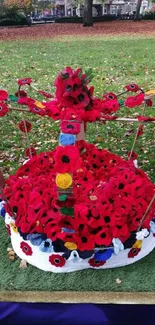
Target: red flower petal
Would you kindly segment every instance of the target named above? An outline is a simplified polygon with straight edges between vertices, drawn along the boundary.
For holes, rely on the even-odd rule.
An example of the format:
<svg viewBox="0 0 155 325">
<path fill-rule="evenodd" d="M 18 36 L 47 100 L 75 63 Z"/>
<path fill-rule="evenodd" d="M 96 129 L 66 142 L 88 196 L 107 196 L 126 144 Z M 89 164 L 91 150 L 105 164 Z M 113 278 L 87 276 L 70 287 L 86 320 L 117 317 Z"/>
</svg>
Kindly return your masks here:
<svg viewBox="0 0 155 325">
<path fill-rule="evenodd" d="M 63 267 L 65 265 L 66 261 L 67 260 L 63 259 L 65 258 L 57 254 L 51 254 L 53 255 L 49 256 L 49 262 L 53 265 L 57 267 Z"/>
<path fill-rule="evenodd" d="M 143 135 L 143 129 L 144 125 L 140 125 L 138 133 L 137 137 L 138 136 L 139 138 L 139 136 Z"/>
<path fill-rule="evenodd" d="M 76 134 L 80 133 L 81 124 L 75 121 L 75 122 L 62 121 L 60 126 L 61 130 L 63 133 L 72 134 Z"/>
<path fill-rule="evenodd" d="M 3 101 L 8 99 L 8 93 L 4 90 L 0 90 L 0 101 Z"/>
<path fill-rule="evenodd" d="M 18 100 L 18 104 L 23 105 L 30 105 L 34 103 L 35 102 L 32 98 L 24 97 L 20 97 Z"/>
<path fill-rule="evenodd" d="M 138 92 L 136 91 L 140 90 L 140 87 L 136 84 L 132 83 L 125 86 L 125 88 L 129 91 L 134 92 Z"/>
<path fill-rule="evenodd" d="M 30 131 L 32 128 L 32 124 L 29 122 L 25 120 L 25 124 L 24 121 L 21 121 L 18 125 L 19 128 L 23 133 L 30 132 Z M 25 130 L 25 126 L 26 124 L 26 129 L 28 130 Z"/>
<path fill-rule="evenodd" d="M 25 241 L 21 242 L 20 247 L 24 253 L 28 256 L 31 256 L 32 254 L 32 250 L 30 246 L 25 242 L 23 242 Z"/>
<path fill-rule="evenodd" d="M 125 104 L 127 107 L 134 108 L 135 106 L 139 106 L 143 103 L 144 99 L 144 94 L 142 93 L 140 94 L 139 94 L 135 96 L 128 97 L 125 102 Z"/>
<path fill-rule="evenodd" d="M 104 94 L 104 96 L 103 97 L 107 100 L 112 100 L 117 99 L 117 95 L 115 93 L 111 92 Z"/>
<path fill-rule="evenodd" d="M 8 112 L 9 110 L 7 106 L 7 105 L 2 102 L 0 102 L 0 117 L 1 117 L 5 116 Z"/>
<path fill-rule="evenodd" d="M 25 152 L 26 157 L 29 157 L 30 159 L 31 155 L 32 152 L 32 156 L 36 156 L 37 154 L 36 149 L 33 147 L 29 147 L 31 148 L 27 148 Z M 31 150 L 31 154 L 30 151 L 30 149 Z"/>
<path fill-rule="evenodd" d="M 138 157 L 138 155 L 133 151 L 130 159 L 132 160 L 136 160 Z M 130 157 L 130 152 L 128 152 L 128 157 Z"/>
<path fill-rule="evenodd" d="M 137 119 L 138 117 L 138 121 L 145 121 L 143 122 L 148 121 L 155 121 L 155 118 L 151 117 L 143 116 L 138 116 Z"/>
<path fill-rule="evenodd" d="M 39 93 L 45 97 L 48 98 L 53 98 L 53 95 L 46 92 L 42 90 L 38 90 L 38 94 Z"/>
<path fill-rule="evenodd" d="M 64 147 L 58 146 L 55 153 L 54 152 L 55 170 L 58 172 L 64 173 L 67 172 L 74 172 L 80 165 L 79 156 L 79 152 L 77 148 L 73 146 L 66 146 Z"/>
<path fill-rule="evenodd" d="M 30 85 L 32 83 L 32 79 L 30 78 L 20 78 L 22 79 L 18 79 L 17 82 L 19 86 L 26 85 Z"/>
<path fill-rule="evenodd" d="M 138 255 L 141 250 L 140 248 L 131 248 L 131 249 L 128 254 L 129 259 L 130 258 L 133 258 Z"/>
<path fill-rule="evenodd" d="M 91 258 L 88 262 L 90 266 L 94 267 L 98 267 L 97 268 L 104 265 L 106 262 L 104 261 L 98 261 L 94 259 L 96 258 Z"/>
<path fill-rule="evenodd" d="M 24 90 L 20 90 L 16 92 L 15 95 L 17 97 L 27 97 L 27 92 L 24 91 Z"/>
</svg>

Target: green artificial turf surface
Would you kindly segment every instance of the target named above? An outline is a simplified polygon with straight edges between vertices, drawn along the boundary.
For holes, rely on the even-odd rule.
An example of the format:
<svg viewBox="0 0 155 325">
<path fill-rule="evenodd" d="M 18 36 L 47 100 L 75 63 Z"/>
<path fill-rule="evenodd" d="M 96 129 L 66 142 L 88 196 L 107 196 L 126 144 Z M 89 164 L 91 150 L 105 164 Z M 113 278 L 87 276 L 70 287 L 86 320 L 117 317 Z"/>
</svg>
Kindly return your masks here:
<svg viewBox="0 0 155 325">
<path fill-rule="evenodd" d="M 58 41 L 53 40 L 19 41 L 0 42 L 0 89 L 7 89 L 11 95 L 17 90 L 16 79 L 22 77 L 32 77 L 37 88 L 54 92 L 53 82 L 58 72 L 69 65 L 75 68 L 82 66 L 83 70 L 93 69 L 94 75 L 92 83 L 95 87 L 95 95 L 101 97 L 105 93 L 111 91 L 120 92 L 126 84 L 133 82 L 137 83 L 145 90 L 155 88 L 155 67 L 154 63 L 155 43 L 154 38 L 120 37 L 101 38 L 93 37 L 89 39 L 83 38 L 64 38 Z M 10 246 L 3 220 L 0 220 L 0 282 L 1 290 L 14 290 L 51 291 L 56 290 L 89 291 L 155 291 L 155 252 L 135 264 L 122 268 L 107 270 L 87 270 L 66 274 L 54 274 L 41 271 L 31 266 L 25 269 L 19 269 L 20 262 L 18 258 L 12 263 L 7 256 L 7 247 Z M 24 151 L 26 146 L 24 137 L 17 128 L 18 123 L 21 119 L 20 113 L 12 112 L 0 120 L 0 166 L 6 176 L 14 172 L 24 159 Z M 94 124 L 88 125 L 87 141 L 95 143 L 98 147 L 107 148 L 127 159 L 127 152 L 131 149 L 137 124 L 128 124 L 109 122 L 103 125 Z M 30 138 L 31 143 L 39 152 L 53 149 L 58 143 L 59 128 L 58 124 L 47 118 L 25 114 L 26 119 L 33 123 L 33 129 Z M 155 132 L 154 124 L 144 125 L 144 133 L 139 139 L 135 149 L 139 156 L 139 166 L 147 172 L 152 181 L 155 180 L 154 166 L 155 162 L 154 150 L 155 146 Z M 142 114 L 142 108 L 129 109 L 121 107 L 118 116 L 134 117 L 137 113 Z M 155 116 L 154 108 L 147 108 L 145 115 Z M 102 136 L 102 142 L 96 142 L 97 134 Z M 120 284 L 115 283 L 117 278 L 121 280 Z M 32 91 L 32 97 L 37 95 Z"/>
<path fill-rule="evenodd" d="M 132 265 L 114 269 L 100 270 L 84 270 L 76 272 L 64 274 L 58 274 L 42 271 L 30 265 L 25 269 L 19 269 L 20 261 L 19 257 L 13 262 L 8 259 L 7 247 L 10 247 L 10 242 L 6 232 L 3 220 L 0 220 L 1 235 L 0 237 L 1 241 L 0 258 L 0 285 L 1 291 L 7 290 L 26 291 L 109 291 L 124 292 L 155 291 L 155 250 L 142 260 Z M 121 283 L 117 285 L 116 279 L 120 279 Z"/>
</svg>

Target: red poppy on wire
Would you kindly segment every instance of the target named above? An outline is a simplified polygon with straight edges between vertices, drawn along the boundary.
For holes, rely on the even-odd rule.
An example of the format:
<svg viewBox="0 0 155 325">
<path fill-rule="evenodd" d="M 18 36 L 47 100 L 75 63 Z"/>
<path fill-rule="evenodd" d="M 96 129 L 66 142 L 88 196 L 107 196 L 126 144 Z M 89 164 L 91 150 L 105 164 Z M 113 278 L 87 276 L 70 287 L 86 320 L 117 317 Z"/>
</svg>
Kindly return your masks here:
<svg viewBox="0 0 155 325">
<path fill-rule="evenodd" d="M 20 78 L 22 79 L 18 79 L 17 82 L 19 86 L 28 85 L 30 85 L 32 83 L 32 79 L 30 78 Z"/>
<path fill-rule="evenodd" d="M 29 122 L 25 120 L 25 124 L 24 121 L 21 121 L 18 125 L 18 126 L 21 132 L 22 131 L 23 133 L 30 132 L 32 128 L 32 124 Z M 25 126 L 26 124 L 26 128 L 25 130 Z"/>
<path fill-rule="evenodd" d="M 129 84 L 124 87 L 129 91 L 134 92 L 138 92 L 136 91 L 140 90 L 140 88 L 137 84 L 133 83 Z"/>
<path fill-rule="evenodd" d="M 117 99 L 117 95 L 115 93 L 111 92 L 107 93 L 102 96 L 107 100 L 112 100 Z"/>
<path fill-rule="evenodd" d="M 7 114 L 9 110 L 6 104 L 2 102 L 0 102 L 0 117 L 2 117 L 6 115 Z"/>
<path fill-rule="evenodd" d="M 8 93 L 4 90 L 0 90 L 0 101 L 3 101 L 8 99 Z"/>
<path fill-rule="evenodd" d="M 26 157 L 30 158 L 32 156 L 30 155 L 35 156 L 37 155 L 36 149 L 33 147 L 29 147 L 31 148 L 27 148 L 25 152 Z"/>
<path fill-rule="evenodd" d="M 144 95 L 145 94 L 141 93 L 135 96 L 128 97 L 125 101 L 125 106 L 132 108 L 136 107 L 134 106 L 139 106 L 143 103 L 144 99 Z"/>
<path fill-rule="evenodd" d="M 15 95 L 17 97 L 27 97 L 27 92 L 24 91 L 24 90 L 20 90 L 16 92 Z"/>
</svg>

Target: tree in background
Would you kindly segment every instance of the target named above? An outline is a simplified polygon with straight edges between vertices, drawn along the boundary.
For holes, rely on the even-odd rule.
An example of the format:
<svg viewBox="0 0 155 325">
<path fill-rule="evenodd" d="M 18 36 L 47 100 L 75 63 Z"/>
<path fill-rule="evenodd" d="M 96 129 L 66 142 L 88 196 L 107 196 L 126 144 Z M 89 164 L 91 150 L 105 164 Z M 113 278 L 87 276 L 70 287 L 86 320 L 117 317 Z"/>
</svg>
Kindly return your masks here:
<svg viewBox="0 0 155 325">
<path fill-rule="evenodd" d="M 83 26 L 86 27 L 93 26 L 93 19 L 92 12 L 93 0 L 84 0 L 84 11 L 83 22 Z"/>
<path fill-rule="evenodd" d="M 136 10 L 135 16 L 134 20 L 137 21 L 140 19 L 140 12 L 142 1 L 143 0 L 138 0 Z"/>
<path fill-rule="evenodd" d="M 0 20 L 6 20 L 18 22 L 20 21 L 22 25 L 22 21 L 27 24 L 30 24 L 30 20 L 28 18 L 28 13 L 30 13 L 32 2 L 31 0 L 4 0 L 0 0 Z"/>
</svg>

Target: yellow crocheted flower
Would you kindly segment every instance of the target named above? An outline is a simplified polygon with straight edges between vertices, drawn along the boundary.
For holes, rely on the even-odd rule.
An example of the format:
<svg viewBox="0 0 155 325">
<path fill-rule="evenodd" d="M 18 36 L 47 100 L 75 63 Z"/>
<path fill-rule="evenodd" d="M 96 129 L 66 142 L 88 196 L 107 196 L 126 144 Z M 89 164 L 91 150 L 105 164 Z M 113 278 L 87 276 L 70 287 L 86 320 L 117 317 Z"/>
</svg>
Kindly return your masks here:
<svg viewBox="0 0 155 325">
<path fill-rule="evenodd" d="M 45 104 L 44 106 L 41 102 L 37 101 L 35 101 L 35 104 L 37 107 L 43 109 L 41 108 L 45 108 Z"/>
<path fill-rule="evenodd" d="M 67 189 L 68 188 L 72 185 L 72 180 L 73 182 L 71 175 L 67 173 L 65 173 L 61 174 L 63 173 L 59 174 L 56 176 L 56 184 L 59 188 L 63 189 Z"/>
<path fill-rule="evenodd" d="M 70 242 L 66 242 L 64 245 L 67 249 L 72 250 L 76 250 L 77 249 L 77 245 L 74 243 Z"/>
<path fill-rule="evenodd" d="M 136 241 L 132 247 L 132 248 L 136 248 L 140 249 L 142 246 L 142 240 L 136 240 Z"/>
<path fill-rule="evenodd" d="M 155 95 L 155 89 L 153 89 L 148 91 L 144 94 L 147 95 Z"/>
<path fill-rule="evenodd" d="M 14 223 L 10 223 L 11 229 L 16 233 L 18 233 L 18 229 L 15 225 Z"/>
</svg>

